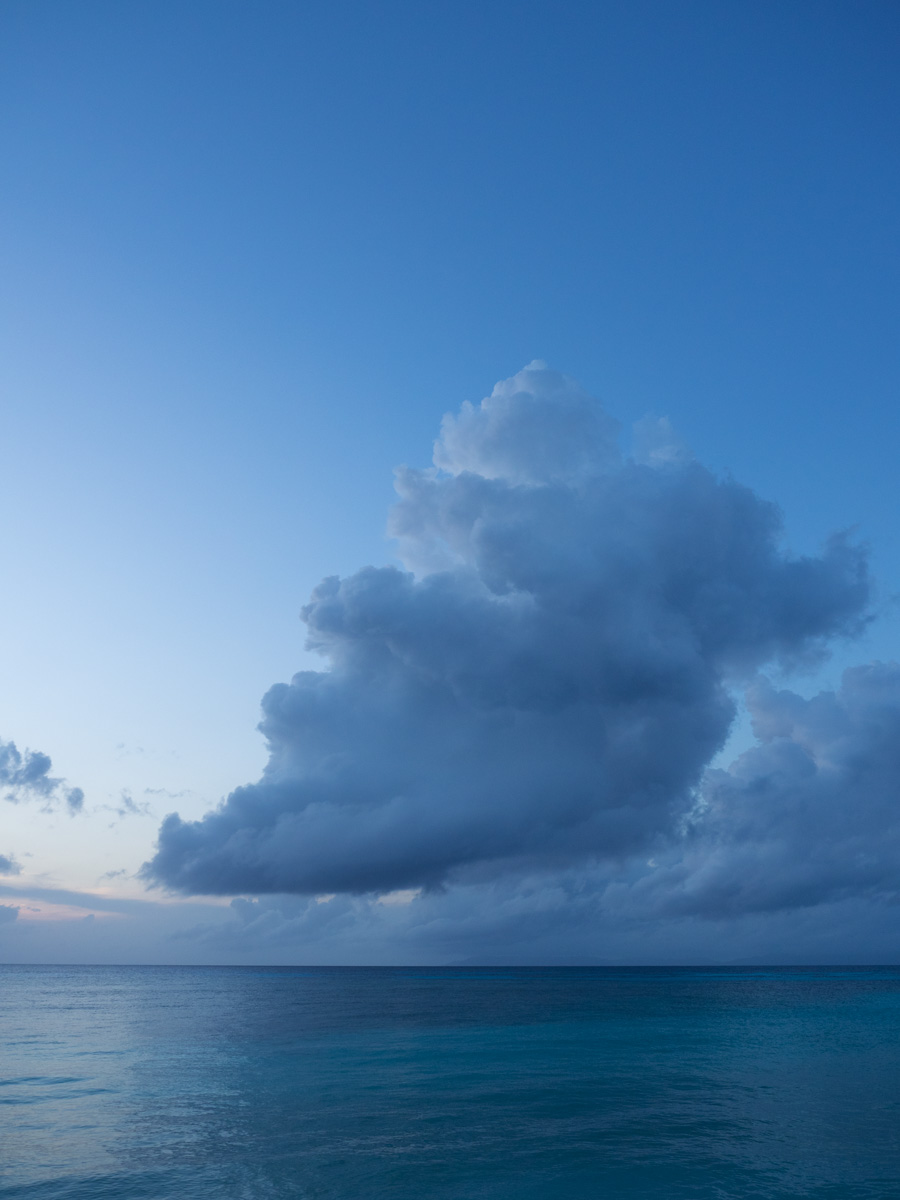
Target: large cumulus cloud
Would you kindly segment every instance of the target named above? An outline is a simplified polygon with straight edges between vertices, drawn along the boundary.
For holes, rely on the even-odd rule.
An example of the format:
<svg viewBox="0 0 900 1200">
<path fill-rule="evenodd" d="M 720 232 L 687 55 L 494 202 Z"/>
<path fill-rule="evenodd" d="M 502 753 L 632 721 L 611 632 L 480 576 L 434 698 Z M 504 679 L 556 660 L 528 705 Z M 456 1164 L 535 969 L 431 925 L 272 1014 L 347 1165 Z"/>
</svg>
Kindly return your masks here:
<svg viewBox="0 0 900 1200">
<path fill-rule="evenodd" d="M 696 826 L 698 789 L 705 769 L 728 735 L 734 714 L 732 689 L 768 663 L 814 659 L 833 637 L 854 632 L 865 618 L 868 590 L 864 554 L 845 539 L 836 538 L 816 557 L 793 557 L 783 548 L 779 510 L 732 480 L 716 478 L 672 441 L 663 422 L 642 431 L 643 453 L 627 459 L 618 452 L 616 423 L 573 380 L 535 364 L 444 421 L 431 468 L 398 472 L 399 501 L 390 519 L 404 568 L 366 568 L 348 579 L 326 578 L 304 610 L 310 645 L 326 659 L 326 668 L 273 687 L 262 702 L 271 758 L 260 782 L 235 790 L 217 810 L 195 823 L 168 816 L 146 876 L 171 888 L 196 893 L 364 893 L 487 881 L 519 873 L 622 867 L 636 855 L 664 854 Z"/>
</svg>

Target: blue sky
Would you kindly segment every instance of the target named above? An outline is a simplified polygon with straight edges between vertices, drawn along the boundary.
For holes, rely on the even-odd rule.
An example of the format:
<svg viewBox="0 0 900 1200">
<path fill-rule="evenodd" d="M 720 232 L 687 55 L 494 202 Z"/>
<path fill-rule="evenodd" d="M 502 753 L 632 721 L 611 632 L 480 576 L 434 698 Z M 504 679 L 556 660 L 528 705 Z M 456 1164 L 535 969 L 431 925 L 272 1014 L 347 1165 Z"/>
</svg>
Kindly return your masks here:
<svg viewBox="0 0 900 1200">
<path fill-rule="evenodd" d="M 782 506 L 788 548 L 813 555 L 833 530 L 854 527 L 869 546 L 876 619 L 852 645 L 834 640 L 830 663 L 789 683 L 803 696 L 837 682 L 842 666 L 895 657 L 900 566 L 898 511 L 898 13 L 891 3 L 667 3 L 523 4 L 28 3 L 5 4 L 0 42 L 3 159 L 0 377 L 7 449 L 0 485 L 7 517 L 0 736 L 51 755 L 54 773 L 86 793 L 80 816 L 27 798 L 4 806 L 1 849 L 23 868 L 8 879 L 10 956 L 123 954 L 59 915 L 95 910 L 70 904 L 72 890 L 135 903 L 146 894 L 136 873 L 170 810 L 194 821 L 237 786 L 258 779 L 268 754 L 257 730 L 261 698 L 274 683 L 323 663 L 306 653 L 299 611 L 320 579 L 397 561 L 385 528 L 395 465 L 428 466 L 443 414 L 480 399 L 537 357 L 580 381 L 626 429 L 649 414 L 667 417 L 701 464 Z M 226 911 L 229 899 L 165 901 L 142 926 L 140 949 L 151 958 L 330 955 L 292 926 L 268 947 L 167 939 L 171 922 L 203 925 L 194 910 Z M 612 955 L 632 952 L 622 924 L 608 935 Z M 452 954 L 420 935 L 409 956 Z M 718 953 L 712 935 L 692 932 L 684 944 Z M 763 950 L 777 936 L 753 933 Z"/>
</svg>

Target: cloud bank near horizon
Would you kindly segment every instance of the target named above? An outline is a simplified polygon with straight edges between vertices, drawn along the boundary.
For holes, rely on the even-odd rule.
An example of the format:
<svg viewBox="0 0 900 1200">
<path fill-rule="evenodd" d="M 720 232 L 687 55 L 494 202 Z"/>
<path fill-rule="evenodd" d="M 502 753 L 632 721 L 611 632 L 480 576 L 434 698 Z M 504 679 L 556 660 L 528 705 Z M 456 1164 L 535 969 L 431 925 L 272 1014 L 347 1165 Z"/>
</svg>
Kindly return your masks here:
<svg viewBox="0 0 900 1200">
<path fill-rule="evenodd" d="M 839 535 L 815 558 L 786 553 L 778 508 L 730 479 L 717 479 L 678 443 L 665 421 L 643 423 L 631 458 L 619 453 L 617 424 L 573 379 L 534 364 L 444 421 L 429 470 L 400 469 L 391 526 L 404 569 L 367 567 L 347 579 L 326 578 L 303 611 L 311 645 L 328 664 L 272 688 L 262 702 L 270 760 L 260 782 L 237 789 L 201 822 L 167 816 L 145 878 L 186 894 L 339 896 L 326 904 L 302 901 L 291 921 L 321 926 L 340 911 L 413 931 L 428 926 L 433 940 L 455 923 L 483 930 L 505 912 L 510 938 L 517 919 L 534 926 L 660 917 L 708 919 L 886 894 L 896 887 L 898 757 L 889 747 L 900 742 L 900 667 L 871 667 L 849 674 L 840 693 L 807 701 L 757 678 L 761 668 L 816 662 L 834 638 L 856 633 L 866 622 L 869 585 L 864 551 Z M 746 686 L 759 743 L 726 771 L 708 770 L 733 725 L 734 690 Z M 417 900 L 394 910 L 352 897 L 424 889 Z"/>
</svg>

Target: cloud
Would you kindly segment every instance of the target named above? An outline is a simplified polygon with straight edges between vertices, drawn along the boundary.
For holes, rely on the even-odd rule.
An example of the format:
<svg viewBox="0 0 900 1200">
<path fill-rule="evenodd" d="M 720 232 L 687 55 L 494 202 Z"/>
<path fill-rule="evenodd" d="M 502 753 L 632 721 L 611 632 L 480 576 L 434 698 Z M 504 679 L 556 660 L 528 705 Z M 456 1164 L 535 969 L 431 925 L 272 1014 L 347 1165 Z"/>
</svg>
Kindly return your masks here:
<svg viewBox="0 0 900 1200">
<path fill-rule="evenodd" d="M 660 912 L 718 917 L 810 907 L 854 897 L 896 903 L 900 896 L 900 664 L 874 663 L 846 670 L 839 690 L 823 691 L 809 699 L 760 679 L 748 692 L 748 703 L 759 744 L 742 754 L 728 769 L 707 772 L 696 817 L 675 861 L 663 864 L 635 889 L 643 904 L 652 898 Z"/>
<path fill-rule="evenodd" d="M 635 896 L 624 897 L 599 868 L 571 868 L 504 877 L 419 893 L 408 905 L 385 905 L 368 896 L 335 895 L 329 899 L 276 895 L 234 899 L 231 904 L 174 934 L 179 952 L 189 943 L 193 957 L 222 962 L 354 964 L 445 963 L 596 964 L 734 962 L 896 962 L 900 946 L 895 906 L 855 896 L 810 907 L 734 915 L 662 913 L 657 905 L 635 903 Z M 640 864 L 630 864 L 632 875 Z"/>
<path fill-rule="evenodd" d="M 14 803 L 31 799 L 41 799 L 48 808 L 59 802 L 64 802 L 71 816 L 82 811 L 85 793 L 79 788 L 69 787 L 63 779 L 51 777 L 52 761 L 45 753 L 28 750 L 20 752 L 14 742 L 0 742 L 0 788 L 6 788 L 5 799 Z"/>
<path fill-rule="evenodd" d="M 602 867 L 608 876 L 630 870 L 637 856 L 668 852 L 696 818 L 697 791 L 709 763 L 727 739 L 735 709 L 731 691 L 769 663 L 815 662 L 835 636 L 854 634 L 864 623 L 869 590 L 864 552 L 838 536 L 815 558 L 787 554 L 778 509 L 730 479 L 719 479 L 690 457 L 663 421 L 642 429 L 640 460 L 620 456 L 616 424 L 575 381 L 534 363 L 481 401 L 445 418 L 429 470 L 400 469 L 391 524 L 404 569 L 367 567 L 347 579 L 326 578 L 303 611 L 310 647 L 326 659 L 327 670 L 302 672 L 266 693 L 262 724 L 271 756 L 260 782 L 239 788 L 201 822 L 168 815 L 144 878 L 189 893 L 376 893 L 466 885 Z"/>
<path fill-rule="evenodd" d="M 0 875 L 16 875 L 20 874 L 22 870 L 21 866 L 13 856 L 4 855 L 0 854 Z"/>
<path fill-rule="evenodd" d="M 0 925 L 17 920 L 20 911 L 19 907 L 0 904 Z"/>
<path fill-rule="evenodd" d="M 466 472 L 488 479 L 501 479 L 513 484 L 572 484 L 589 480 L 617 463 L 619 423 L 604 412 L 573 378 L 548 370 L 537 360 L 517 375 L 496 385 L 491 394 L 477 406 L 465 401 L 458 415 L 446 414 L 434 452 L 434 465 L 453 476 Z"/>
<path fill-rule="evenodd" d="M 135 801 L 128 789 L 121 789 L 118 804 L 100 806 L 100 810 L 110 811 L 115 813 L 120 820 L 133 816 L 153 816 L 148 801 Z"/>
</svg>

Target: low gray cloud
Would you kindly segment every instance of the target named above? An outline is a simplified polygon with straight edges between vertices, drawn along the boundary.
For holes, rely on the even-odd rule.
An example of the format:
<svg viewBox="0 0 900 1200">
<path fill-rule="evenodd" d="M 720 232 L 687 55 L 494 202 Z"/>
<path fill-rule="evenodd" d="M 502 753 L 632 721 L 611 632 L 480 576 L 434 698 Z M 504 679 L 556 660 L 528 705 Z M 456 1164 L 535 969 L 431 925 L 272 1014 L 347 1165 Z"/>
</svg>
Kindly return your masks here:
<svg viewBox="0 0 900 1200">
<path fill-rule="evenodd" d="M 676 853 L 634 887 L 639 906 L 667 914 L 694 914 L 715 917 L 816 906 L 855 897 L 890 903 L 900 901 L 900 664 L 874 663 L 847 670 L 838 691 L 823 691 L 808 699 L 760 679 L 748 692 L 748 703 L 759 744 L 742 754 L 728 769 L 707 771 L 693 821 Z"/>
<path fill-rule="evenodd" d="M 13 856 L 0 854 L 0 875 L 17 875 L 21 873 L 22 867 Z"/>
<path fill-rule="evenodd" d="M 327 898 L 276 895 L 234 899 L 230 906 L 176 932 L 173 949 L 205 960 L 223 962 L 296 962 L 340 964 L 463 963 L 583 964 L 738 962 L 897 962 L 900 944 L 895 905 L 860 896 L 803 907 L 736 914 L 665 912 L 648 897 L 630 894 L 600 868 L 571 868 L 504 877 L 419 893 L 407 903 L 386 903 L 367 896 L 337 895 Z M 642 864 L 634 862 L 625 875 L 639 874 Z"/>
<path fill-rule="evenodd" d="M 326 659 L 326 670 L 302 672 L 265 695 L 262 726 L 271 754 L 261 781 L 238 789 L 200 822 L 167 816 L 144 878 L 192 894 L 371 893 L 422 887 L 446 907 L 438 892 L 454 884 L 459 894 L 514 878 L 542 878 L 558 898 L 564 877 L 593 913 L 610 878 L 633 890 L 642 880 L 634 863 L 667 853 L 696 831 L 701 783 L 711 813 L 718 779 L 703 773 L 728 736 L 736 708 L 731 694 L 767 664 L 814 663 L 834 637 L 856 633 L 865 621 L 869 590 L 864 551 L 837 536 L 815 557 L 787 553 L 778 508 L 730 479 L 720 479 L 692 459 L 662 420 L 643 425 L 636 458 L 619 454 L 616 423 L 573 380 L 534 364 L 443 423 L 431 469 L 398 471 L 399 497 L 390 521 L 403 567 L 366 568 L 347 579 L 326 578 L 303 611 L 311 647 Z"/>
<path fill-rule="evenodd" d="M 42 752 L 27 750 L 21 753 L 14 742 L 0 740 L 0 787 L 5 793 L 5 800 L 15 803 L 25 800 L 38 799 L 48 808 L 62 802 L 73 816 L 83 809 L 84 793 L 80 788 L 68 786 L 65 779 L 51 777 L 52 760 Z"/>
</svg>

